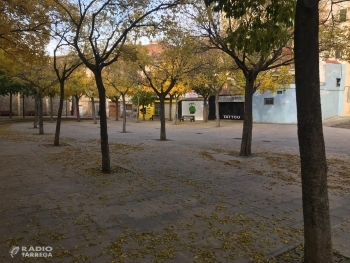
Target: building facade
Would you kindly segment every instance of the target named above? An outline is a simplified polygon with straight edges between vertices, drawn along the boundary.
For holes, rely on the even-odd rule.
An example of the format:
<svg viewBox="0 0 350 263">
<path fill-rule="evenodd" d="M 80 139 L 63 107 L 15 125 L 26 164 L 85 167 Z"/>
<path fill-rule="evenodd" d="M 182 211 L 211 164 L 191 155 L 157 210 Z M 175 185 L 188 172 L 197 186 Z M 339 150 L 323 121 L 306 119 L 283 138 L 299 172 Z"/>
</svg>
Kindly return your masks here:
<svg viewBox="0 0 350 263">
<path fill-rule="evenodd" d="M 342 64 L 336 61 L 322 61 L 320 64 L 320 90 L 322 114 L 322 120 L 337 116 L 350 116 L 350 102 L 349 85 L 346 83 L 350 81 L 350 77 L 346 78 L 346 76 L 350 76 L 350 70 L 348 64 Z M 284 90 L 280 90 L 273 94 L 270 91 L 263 94 L 257 92 L 257 93 L 253 95 L 253 118 L 254 122 L 269 123 L 297 123 L 297 112 L 296 103 L 295 84 L 291 84 L 291 88 Z"/>
</svg>

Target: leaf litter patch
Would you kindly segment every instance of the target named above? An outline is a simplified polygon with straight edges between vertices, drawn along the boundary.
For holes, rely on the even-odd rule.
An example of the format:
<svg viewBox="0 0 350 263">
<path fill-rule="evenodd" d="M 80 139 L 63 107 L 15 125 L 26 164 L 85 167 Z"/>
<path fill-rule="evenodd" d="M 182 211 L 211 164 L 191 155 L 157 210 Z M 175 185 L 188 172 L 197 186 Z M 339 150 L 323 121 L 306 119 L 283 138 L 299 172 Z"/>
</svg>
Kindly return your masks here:
<svg viewBox="0 0 350 263">
<path fill-rule="evenodd" d="M 111 167 L 111 172 L 109 173 L 103 173 L 101 169 L 101 167 L 97 167 L 85 169 L 85 171 L 86 173 L 95 177 L 99 177 L 108 176 L 115 174 L 119 175 L 120 174 L 133 173 L 132 171 L 127 169 L 120 166 L 115 165 Z"/>
</svg>

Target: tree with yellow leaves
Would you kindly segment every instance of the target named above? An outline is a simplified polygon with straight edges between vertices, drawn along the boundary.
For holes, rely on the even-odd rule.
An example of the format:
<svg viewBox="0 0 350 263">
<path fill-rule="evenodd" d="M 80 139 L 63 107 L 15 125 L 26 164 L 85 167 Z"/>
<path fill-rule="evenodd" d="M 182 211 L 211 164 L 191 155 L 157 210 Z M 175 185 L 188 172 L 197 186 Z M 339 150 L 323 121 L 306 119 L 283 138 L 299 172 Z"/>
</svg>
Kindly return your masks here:
<svg viewBox="0 0 350 263">
<path fill-rule="evenodd" d="M 227 86 L 229 82 L 228 80 L 233 67 L 232 61 L 227 54 L 219 50 L 215 49 L 209 49 L 201 54 L 201 64 L 203 65 L 201 69 L 197 71 L 191 81 L 194 87 L 200 87 L 204 92 L 205 88 L 211 89 L 211 93 L 215 95 L 215 109 L 216 123 L 216 127 L 220 127 L 219 101 L 219 95 L 223 89 L 223 88 Z M 206 115 L 204 119 L 208 118 Z M 206 109 L 206 107 L 203 108 Z"/>
<path fill-rule="evenodd" d="M 174 98 L 175 100 L 175 110 L 173 118 L 173 124 L 176 124 L 178 119 L 179 119 L 178 112 L 178 102 L 179 98 L 187 92 L 191 90 L 188 84 L 187 85 L 187 81 L 181 81 L 177 83 L 173 89 L 169 92 L 170 102 L 169 120 L 171 121 L 172 119 L 172 102 Z"/>
<path fill-rule="evenodd" d="M 73 96 L 74 100 L 73 109 L 71 110 L 77 114 L 77 122 L 80 122 L 80 118 L 79 101 L 81 97 L 85 95 L 87 87 L 88 88 L 91 84 L 92 86 L 91 80 L 88 69 L 82 66 L 76 69 L 71 75 L 67 82 L 66 87 L 67 96 L 68 95 Z"/>
<path fill-rule="evenodd" d="M 254 84 L 254 89 L 261 93 L 264 93 L 268 91 L 272 93 L 276 93 L 279 88 L 284 90 L 289 88 L 291 83 L 293 83 L 294 79 L 293 75 L 290 72 L 290 66 L 281 66 L 281 67 L 274 69 L 268 71 L 260 72 Z M 237 90 L 239 94 L 244 94 L 245 86 L 245 79 L 243 73 L 240 71 L 235 71 L 231 78 L 235 81 L 233 85 L 235 90 Z"/>
<path fill-rule="evenodd" d="M 157 95 L 160 101 L 160 120 L 161 124 L 160 135 L 160 140 L 166 140 L 165 117 L 165 98 L 176 85 L 178 83 L 185 79 L 189 74 L 199 67 L 200 63 L 198 59 L 199 47 L 197 40 L 185 35 L 181 36 L 175 33 L 170 36 L 167 36 L 167 40 L 160 41 L 159 45 L 160 45 L 163 51 L 158 54 L 152 54 L 146 48 L 140 49 L 138 59 L 139 65 L 144 77 L 141 79 L 143 87 L 144 86 L 152 88 Z"/>
<path fill-rule="evenodd" d="M 213 93 L 212 89 L 203 81 L 204 77 L 203 73 L 199 73 L 195 75 L 190 79 L 190 84 L 193 90 L 194 91 L 199 95 L 203 97 L 203 121 L 206 122 L 208 121 L 209 110 L 208 103 L 209 98 Z"/>
<path fill-rule="evenodd" d="M 106 98 L 110 99 L 110 100 L 116 104 L 116 113 L 115 120 L 118 121 L 119 119 L 119 100 L 121 96 L 121 95 L 116 89 L 109 85 L 106 85 L 105 90 L 106 88 Z"/>
<path fill-rule="evenodd" d="M 36 60 L 31 63 L 26 63 L 22 64 L 23 68 L 19 74 L 18 77 L 24 80 L 30 84 L 34 89 L 35 95 L 35 108 L 34 129 L 37 125 L 36 121 L 38 116 L 39 126 L 39 134 L 42 135 L 44 134 L 43 123 L 43 97 L 45 92 L 57 84 L 57 79 L 55 78 L 55 74 L 53 69 L 51 66 L 49 57 L 45 56 L 38 56 Z"/>
<path fill-rule="evenodd" d="M 49 32 L 51 24 L 49 12 L 52 8 L 51 2 L 47 0 L 34 0 L 30 1 L 14 0 L 9 1 L 0 1 L 0 50 L 6 51 L 7 55 L 10 55 L 14 58 L 20 55 L 23 60 L 29 60 L 25 59 L 28 54 L 35 54 L 45 49 L 45 47 L 49 41 Z"/>
<path fill-rule="evenodd" d="M 104 73 L 105 86 L 110 87 L 116 90 L 120 95 L 122 99 L 123 111 L 122 115 L 123 121 L 122 132 L 125 133 L 126 131 L 126 95 L 132 95 L 133 89 L 137 88 L 137 82 L 138 68 L 137 64 L 132 62 L 125 56 L 125 59 L 121 59 L 116 62 L 106 69 Z"/>
<path fill-rule="evenodd" d="M 64 49 L 66 52 L 65 45 L 62 37 L 58 42 L 54 50 L 53 65 L 59 85 L 59 95 L 60 93 L 59 107 L 57 117 L 55 133 L 54 142 L 54 146 L 59 146 L 60 133 L 62 113 L 63 109 L 63 100 L 67 97 L 65 94 L 65 86 L 66 82 L 70 76 L 82 63 L 76 54 L 75 54 L 69 50 L 64 56 L 59 56 L 58 53 L 61 53 Z"/>
<path fill-rule="evenodd" d="M 139 109 L 141 105 L 141 111 L 140 111 L 142 115 L 143 121 L 145 121 L 146 110 L 146 106 L 154 103 L 157 98 L 156 94 L 155 93 L 152 89 L 148 87 L 144 87 L 139 85 L 133 92 L 131 100 L 133 104 L 137 105 L 138 112 L 137 113 L 137 117 L 136 121 L 138 122 L 139 113 Z"/>
</svg>

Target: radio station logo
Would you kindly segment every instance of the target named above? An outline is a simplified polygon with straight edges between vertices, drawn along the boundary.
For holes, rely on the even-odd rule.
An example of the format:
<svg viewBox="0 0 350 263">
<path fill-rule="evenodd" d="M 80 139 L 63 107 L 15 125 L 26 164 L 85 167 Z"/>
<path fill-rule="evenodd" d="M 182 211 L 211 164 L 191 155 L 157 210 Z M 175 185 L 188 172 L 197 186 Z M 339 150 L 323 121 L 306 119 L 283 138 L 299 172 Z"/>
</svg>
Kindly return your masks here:
<svg viewBox="0 0 350 263">
<path fill-rule="evenodd" d="M 14 258 L 15 258 L 17 254 L 19 254 L 23 257 L 28 258 L 45 258 L 52 257 L 52 253 L 53 249 L 51 246 L 20 246 L 12 246 L 9 252 L 11 257 Z"/>
</svg>

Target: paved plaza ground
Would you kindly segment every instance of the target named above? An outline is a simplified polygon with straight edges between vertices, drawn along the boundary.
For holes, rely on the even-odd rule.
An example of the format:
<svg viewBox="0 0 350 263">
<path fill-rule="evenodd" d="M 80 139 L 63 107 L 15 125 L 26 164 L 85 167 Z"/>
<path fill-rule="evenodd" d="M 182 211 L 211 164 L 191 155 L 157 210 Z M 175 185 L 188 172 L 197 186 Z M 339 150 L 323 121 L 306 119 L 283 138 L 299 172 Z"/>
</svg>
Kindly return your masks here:
<svg viewBox="0 0 350 263">
<path fill-rule="evenodd" d="M 53 148 L 54 123 L 44 122 L 45 135 L 39 135 L 31 122 L 7 124 L 0 125 L 0 212 L 0 262 L 143 262 L 169 262 L 173 263 L 210 262 L 258 263 L 263 262 L 301 262 L 303 234 L 300 175 L 297 133 L 297 125 L 254 124 L 252 148 L 254 155 L 248 158 L 239 157 L 238 152 L 241 140 L 242 122 L 222 121 L 220 129 L 215 127 L 215 122 L 187 122 L 176 125 L 167 122 L 167 141 L 159 141 L 160 131 L 160 121 L 128 121 L 126 133 L 121 133 L 122 121 L 109 120 L 108 125 L 112 173 L 107 175 L 100 173 L 99 125 L 93 124 L 91 120 L 84 120 L 79 123 L 72 121 L 63 122 L 61 130 L 61 146 Z M 350 262 L 339 255 L 350 258 L 350 129 L 324 126 L 324 131 L 329 171 L 329 190 L 333 245 L 336 255 L 335 262 Z M 52 256 L 46 259 L 23 257 L 21 250 L 12 258 L 9 251 L 14 246 L 52 247 Z"/>
</svg>

